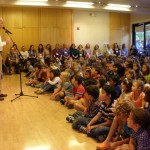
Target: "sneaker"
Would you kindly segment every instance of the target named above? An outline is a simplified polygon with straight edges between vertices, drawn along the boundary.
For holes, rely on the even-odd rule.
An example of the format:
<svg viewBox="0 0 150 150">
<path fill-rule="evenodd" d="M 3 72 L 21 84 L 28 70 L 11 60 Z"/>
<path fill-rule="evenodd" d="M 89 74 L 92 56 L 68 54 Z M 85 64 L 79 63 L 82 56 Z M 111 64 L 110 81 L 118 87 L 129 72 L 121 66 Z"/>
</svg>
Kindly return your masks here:
<svg viewBox="0 0 150 150">
<path fill-rule="evenodd" d="M 44 83 L 40 83 L 36 85 L 35 84 L 35 88 L 40 88 L 43 84 Z"/>
<path fill-rule="evenodd" d="M 106 135 L 100 135 L 97 137 L 98 141 L 103 142 L 105 141 L 106 137 Z"/>
<path fill-rule="evenodd" d="M 63 106 L 64 105 L 66 101 L 63 99 L 61 99 L 60 102 Z"/>
<path fill-rule="evenodd" d="M 35 85 L 33 84 L 30 85 L 33 87 L 35 87 Z"/>
<path fill-rule="evenodd" d="M 57 101 L 61 101 L 61 100 L 60 96 L 56 96 L 55 99 Z"/>
<path fill-rule="evenodd" d="M 36 91 L 33 92 L 36 93 L 40 90 L 36 90 Z"/>
<path fill-rule="evenodd" d="M 5 99 L 2 97 L 0 97 L 0 101 L 3 101 Z"/>
<path fill-rule="evenodd" d="M 81 126 L 79 129 L 79 131 L 86 134 L 87 132 L 86 131 L 86 127 L 85 126 Z"/>
<path fill-rule="evenodd" d="M 28 86 L 30 86 L 32 84 L 29 82 L 24 83 Z"/>
<path fill-rule="evenodd" d="M 66 120 L 70 123 L 74 123 L 72 122 L 76 119 L 72 116 L 68 116 L 67 118 L 66 116 Z"/>
<path fill-rule="evenodd" d="M 35 94 L 43 94 L 44 92 L 40 90 L 39 90 L 35 92 L 37 93 Z"/>
<path fill-rule="evenodd" d="M 69 104 L 67 107 L 69 108 L 67 109 L 73 109 L 74 108 L 73 104 Z"/>
</svg>

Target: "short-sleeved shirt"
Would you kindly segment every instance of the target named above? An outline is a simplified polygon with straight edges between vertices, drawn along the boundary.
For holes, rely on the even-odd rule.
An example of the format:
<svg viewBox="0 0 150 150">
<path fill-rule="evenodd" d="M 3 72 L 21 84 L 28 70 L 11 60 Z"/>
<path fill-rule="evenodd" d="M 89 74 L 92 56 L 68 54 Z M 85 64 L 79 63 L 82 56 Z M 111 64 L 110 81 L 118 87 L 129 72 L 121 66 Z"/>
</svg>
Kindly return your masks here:
<svg viewBox="0 0 150 150">
<path fill-rule="evenodd" d="M 148 82 L 150 81 L 150 74 L 146 75 L 144 77 L 147 83 Z"/>
<path fill-rule="evenodd" d="M 105 122 L 108 118 L 108 120 L 113 120 L 114 116 L 114 115 L 111 109 L 110 109 L 112 106 L 112 104 L 111 104 L 107 106 L 108 105 L 104 102 L 102 102 L 99 108 L 99 112 L 101 113 L 101 118 L 99 118 Z"/>
<path fill-rule="evenodd" d="M 74 96 L 76 97 L 77 95 L 78 99 L 83 97 L 85 92 L 85 87 L 84 89 L 83 85 L 80 84 L 79 86 L 73 88 Z"/>
<path fill-rule="evenodd" d="M 28 71 L 30 71 L 30 72 L 34 70 L 34 68 L 31 64 L 28 68 L 27 66 Z"/>
<path fill-rule="evenodd" d="M 138 107 L 142 107 L 142 101 L 145 95 L 144 91 L 143 93 L 142 91 L 141 93 L 137 99 L 135 101 L 134 96 L 134 92 L 131 92 L 130 94 L 130 98 L 133 102 L 135 107 L 137 108 Z"/>
<path fill-rule="evenodd" d="M 62 89 L 63 87 L 65 91 L 68 92 L 72 93 L 73 89 L 73 84 L 72 86 L 71 82 L 66 82 L 62 84 Z"/>
<path fill-rule="evenodd" d="M 101 102 L 97 100 L 98 101 L 94 100 L 96 101 L 91 103 L 91 104 L 87 109 L 85 113 L 85 117 L 93 118 L 98 112 L 101 104 Z"/>
<path fill-rule="evenodd" d="M 150 136 L 148 132 L 149 131 L 145 131 L 147 130 L 141 128 L 141 130 L 140 128 L 137 132 L 133 132 L 132 136 L 134 140 L 134 144 L 136 148 L 136 150 L 150 150 Z"/>
</svg>

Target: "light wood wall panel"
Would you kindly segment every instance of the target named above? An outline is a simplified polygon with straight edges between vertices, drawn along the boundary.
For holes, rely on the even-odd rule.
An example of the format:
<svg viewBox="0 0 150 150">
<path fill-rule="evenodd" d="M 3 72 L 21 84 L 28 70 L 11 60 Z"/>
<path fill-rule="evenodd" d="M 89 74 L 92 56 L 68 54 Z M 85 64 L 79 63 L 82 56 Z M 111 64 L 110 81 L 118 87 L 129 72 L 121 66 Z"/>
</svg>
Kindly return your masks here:
<svg viewBox="0 0 150 150">
<path fill-rule="evenodd" d="M 2 8 L 0 8 L 0 19 L 2 16 Z"/>
<path fill-rule="evenodd" d="M 39 28 L 33 28 L 29 27 L 31 28 L 23 28 L 22 44 L 22 45 L 26 45 L 26 46 L 28 50 L 30 45 L 34 45 L 35 47 L 36 50 L 37 48 L 37 47 L 40 42 L 40 36 L 38 35 L 40 35 L 39 31 L 40 33 Z"/>
<path fill-rule="evenodd" d="M 4 26 L 9 27 L 17 28 L 21 28 L 22 26 L 22 8 L 17 8 L 19 7 L 16 8 L 11 7 L 7 8 L 3 8 L 3 12 Z"/>
<path fill-rule="evenodd" d="M 0 6 L 0 15 L 4 20 L 4 26 L 8 29 L 14 34 L 10 35 L 14 42 L 18 45 L 18 49 L 20 50 L 23 44 L 28 49 L 31 44 L 35 45 L 36 50 L 38 46 L 41 42 L 44 46 L 49 42 L 52 46 L 53 49 L 56 43 L 60 43 L 61 44 L 65 42 L 69 45 L 73 42 L 72 39 L 72 10 L 59 9 L 49 8 L 38 8 L 32 7 L 34 8 L 24 7 L 5 7 L 1 8 Z M 9 53 L 10 48 L 13 44 L 14 43 L 10 43 L 9 45 L 4 47 L 3 57 L 6 58 L 7 53 Z M 1 30 L 0 33 L 4 39 L 6 38 L 7 34 L 5 34 L 4 30 Z"/>
<path fill-rule="evenodd" d="M 120 45 L 122 45 L 124 42 L 129 49 L 130 45 L 130 14 L 122 13 L 116 13 L 112 12 L 110 13 L 109 14 L 109 19 L 110 17 L 109 21 L 110 25 L 109 24 L 110 38 L 110 42 L 113 46 L 113 43 L 117 43 L 116 42 Z"/>
<path fill-rule="evenodd" d="M 48 28 L 51 27 L 49 28 L 56 27 L 56 11 L 58 10 L 54 9 L 50 9 L 44 8 L 46 9 L 41 9 L 41 27 L 44 28 Z"/>
<path fill-rule="evenodd" d="M 54 48 L 54 47 L 57 42 L 56 37 L 56 31 L 57 29 L 53 27 L 49 28 L 41 28 L 41 43 L 43 43 L 45 45 L 49 43 L 51 44 L 52 48 Z"/>
<path fill-rule="evenodd" d="M 39 27 L 40 27 L 40 9 L 38 8 L 23 8 L 23 27 L 36 27 L 34 28 Z"/>
<path fill-rule="evenodd" d="M 70 27 L 70 24 L 69 23 L 72 18 L 72 15 L 70 15 L 70 11 L 68 10 L 64 10 L 66 9 L 62 10 L 59 10 L 56 12 L 57 16 L 57 21 L 56 19 L 57 25 L 58 27 L 62 28 L 66 28 Z"/>
</svg>

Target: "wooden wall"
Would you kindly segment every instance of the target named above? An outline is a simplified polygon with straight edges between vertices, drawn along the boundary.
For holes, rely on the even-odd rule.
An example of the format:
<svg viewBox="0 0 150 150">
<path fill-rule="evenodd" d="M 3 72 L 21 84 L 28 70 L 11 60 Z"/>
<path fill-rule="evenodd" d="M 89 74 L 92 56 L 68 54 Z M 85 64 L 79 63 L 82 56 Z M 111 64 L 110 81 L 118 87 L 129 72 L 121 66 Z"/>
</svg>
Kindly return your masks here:
<svg viewBox="0 0 150 150">
<path fill-rule="evenodd" d="M 110 21 L 109 24 L 110 42 L 111 43 L 116 43 L 116 42 L 120 45 L 122 45 L 124 42 L 129 49 L 130 45 L 130 14 L 124 13 L 118 13 L 110 12 L 109 15 L 110 19 L 108 20 Z"/>
<path fill-rule="evenodd" d="M 26 45 L 27 50 L 31 44 L 35 45 L 36 50 L 38 46 L 41 42 L 44 46 L 49 42 L 52 46 L 53 49 L 54 47 L 57 42 L 61 44 L 65 43 L 69 45 L 73 42 L 72 36 L 72 10 L 66 9 L 59 9 L 45 8 L 41 8 L 13 7 L 3 7 L 5 8 L 0 8 L 0 17 L 2 17 L 4 21 L 4 26 L 8 29 L 13 33 L 11 36 L 14 42 L 18 45 L 18 49 L 20 49 L 22 45 Z M 11 43 L 7 46 L 5 46 L 3 54 L 3 58 L 5 59 L 10 47 L 14 43 Z M 1 30 L 0 33 L 2 35 L 3 39 L 6 37 L 4 30 Z"/>
<path fill-rule="evenodd" d="M 49 43 L 51 44 L 53 49 L 57 42 L 61 44 L 66 43 L 70 46 L 71 43 L 74 42 L 73 35 L 73 14 L 72 10 L 66 9 L 43 8 L 31 7 L 33 8 L 25 7 L 4 7 L 0 8 L 0 15 L 4 20 L 4 26 L 8 29 L 13 33 L 11 36 L 14 42 L 18 45 L 18 49 L 20 49 L 22 45 L 26 45 L 27 50 L 31 44 L 35 45 L 36 50 L 37 48 L 39 43 L 41 43 L 45 46 L 48 42 Z M 129 49 L 130 43 L 130 14 L 122 13 L 110 12 L 109 15 L 109 43 L 112 43 L 111 44 L 116 42 L 120 45 L 124 43 L 126 44 Z M 4 47 L 3 58 L 5 59 L 8 52 L 9 52 L 10 46 L 14 43 L 12 43 L 7 46 Z M 0 30 L 0 33 L 2 36 L 4 40 L 6 36 L 4 30 Z"/>
</svg>

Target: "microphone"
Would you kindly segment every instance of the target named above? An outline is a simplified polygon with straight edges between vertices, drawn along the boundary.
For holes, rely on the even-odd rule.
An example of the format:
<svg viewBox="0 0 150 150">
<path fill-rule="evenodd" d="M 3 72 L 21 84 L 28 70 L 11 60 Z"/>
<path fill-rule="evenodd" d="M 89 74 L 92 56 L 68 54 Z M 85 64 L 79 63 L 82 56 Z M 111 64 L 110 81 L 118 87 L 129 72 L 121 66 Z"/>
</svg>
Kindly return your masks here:
<svg viewBox="0 0 150 150">
<path fill-rule="evenodd" d="M 2 27 L 5 31 L 6 33 L 13 34 L 11 32 L 4 27 Z"/>
</svg>

